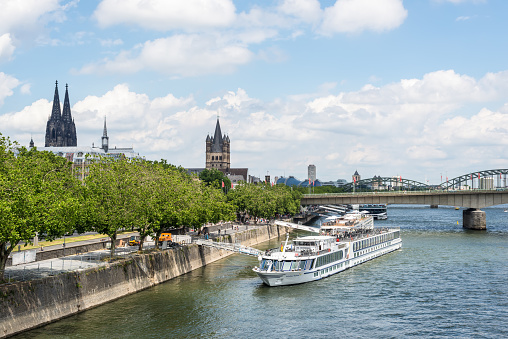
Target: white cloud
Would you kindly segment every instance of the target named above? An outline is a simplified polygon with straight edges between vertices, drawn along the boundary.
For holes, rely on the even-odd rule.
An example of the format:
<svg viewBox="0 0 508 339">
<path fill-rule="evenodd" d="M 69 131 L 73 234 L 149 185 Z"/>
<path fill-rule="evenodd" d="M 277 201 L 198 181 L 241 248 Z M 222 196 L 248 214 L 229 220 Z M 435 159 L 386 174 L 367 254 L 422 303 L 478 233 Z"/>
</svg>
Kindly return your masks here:
<svg viewBox="0 0 508 339">
<path fill-rule="evenodd" d="M 188 0 L 184 1 L 174 0 L 154 0 L 150 1 L 138 0 L 103 0 L 98 6 L 94 12 L 94 16 L 101 27 L 108 27 L 114 25 L 121 24 L 136 25 L 142 27 L 161 31 L 165 31 L 173 29 L 204 29 L 212 27 L 222 27 L 227 26 L 234 21 L 236 8 L 231 0 Z"/>
<path fill-rule="evenodd" d="M 407 148 L 406 151 L 407 156 L 411 159 L 423 160 L 445 159 L 447 155 L 445 152 L 434 146 L 426 145 L 414 145 Z"/>
<path fill-rule="evenodd" d="M 23 94 L 31 94 L 31 84 L 27 83 L 28 84 L 23 84 L 20 89 L 20 92 Z"/>
<path fill-rule="evenodd" d="M 322 15 L 322 11 L 318 0 L 284 0 L 279 7 L 279 11 L 287 15 L 296 17 L 303 22 L 312 24 L 316 23 L 321 19 Z"/>
<path fill-rule="evenodd" d="M 41 18 L 45 15 L 61 8 L 59 5 L 59 0 L 25 0 L 21 1 L 17 0 L 4 0 L 1 5 L 2 9 L 0 12 L 0 33 L 15 31 L 21 31 L 34 30 L 40 22 Z"/>
<path fill-rule="evenodd" d="M 102 47 L 103 46 L 109 47 L 123 45 L 123 40 L 121 39 L 114 39 L 116 40 L 110 39 L 101 39 L 99 40 Z"/>
<path fill-rule="evenodd" d="M 334 5 L 325 9 L 321 30 L 323 34 L 328 35 L 335 33 L 358 33 L 366 30 L 370 30 L 380 32 L 391 30 L 398 27 L 403 23 L 407 16 L 407 11 L 403 5 L 402 0 L 378 0 L 374 1 L 368 0 L 337 0 Z"/>
<path fill-rule="evenodd" d="M 171 31 L 172 35 L 149 40 L 117 53 L 114 57 L 109 57 L 83 66 L 79 72 L 84 74 L 97 73 L 132 73 L 148 70 L 162 72 L 173 77 L 185 77 L 212 74 L 221 74 L 233 72 L 238 66 L 247 64 L 256 59 L 268 62 L 280 62 L 287 59 L 286 53 L 276 46 L 263 47 L 254 53 L 252 47 L 270 40 L 285 39 L 296 39 L 308 30 L 327 35 L 338 33 L 360 32 L 366 30 L 383 31 L 393 29 L 401 25 L 407 14 L 400 0 L 380 0 L 373 2 L 366 0 L 339 0 L 332 6 L 322 10 L 318 0 L 282 0 L 278 5 L 265 7 L 255 6 L 244 12 L 236 13 L 236 9 L 231 0 L 191 0 L 187 1 L 143 0 L 103 0 L 98 6 L 94 14 L 101 28 L 122 24 L 134 25 L 147 29 L 159 31 Z M 103 46 L 116 46 L 122 44 L 122 40 L 100 40 Z"/>
<path fill-rule="evenodd" d="M 52 104 L 45 99 L 41 99 L 24 108 L 20 112 L 10 113 L 0 115 L 0 126 L 3 126 L 4 130 L 0 131 L 5 135 L 6 131 L 8 131 L 15 136 L 17 141 L 21 144 L 28 143 L 29 139 L 27 136 L 32 132 L 39 132 L 44 133 L 48 116 L 51 112 Z"/>
<path fill-rule="evenodd" d="M 13 89 L 17 87 L 20 83 L 19 80 L 13 77 L 2 72 L 0 72 L 0 106 L 3 105 L 4 101 L 5 98 L 12 95 L 13 93 Z"/>
<path fill-rule="evenodd" d="M 182 76 L 193 76 L 214 73 L 228 73 L 232 71 L 238 66 L 248 63 L 253 57 L 252 53 L 242 44 L 232 41 L 225 41 L 218 35 L 175 35 L 167 38 L 162 38 L 146 42 L 142 45 L 137 46 L 131 50 L 121 52 L 114 60 L 106 59 L 101 62 L 84 66 L 79 72 L 84 73 L 131 73 L 146 69 L 171 75 Z"/>
<path fill-rule="evenodd" d="M 10 60 L 14 52 L 15 48 L 9 33 L 4 33 L 6 34 L 0 35 L 0 62 L 6 60 Z"/>
<path fill-rule="evenodd" d="M 204 163 L 204 142 L 207 134 L 213 133 L 218 113 L 223 133 L 228 134 L 232 142 L 232 167 L 250 167 L 252 175 L 264 175 L 268 169 L 272 175 L 288 174 L 305 177 L 307 163 L 315 163 L 321 171 L 320 179 L 329 180 L 341 177 L 349 178 L 349 171 L 359 170 L 366 177 L 375 175 L 390 176 L 398 174 L 406 175 L 401 169 L 412 168 L 412 179 L 423 181 L 427 171 L 446 167 L 450 174 L 454 168 L 460 173 L 498 165 L 501 159 L 508 159 L 508 103 L 498 110 L 483 108 L 503 98 L 508 86 L 508 72 L 490 73 L 479 79 L 449 71 L 435 71 L 417 79 L 403 79 L 398 82 L 377 87 L 366 85 L 357 92 L 344 92 L 333 95 L 314 94 L 312 99 L 304 95 L 264 102 L 251 96 L 243 89 L 225 92 L 201 105 L 196 104 L 192 96 L 179 98 L 170 93 L 161 97 L 151 98 L 146 94 L 133 92 L 126 84 L 120 84 L 101 96 L 89 96 L 78 102 L 71 109 L 78 131 L 78 144 L 83 145 L 99 142 L 104 118 L 107 114 L 108 130 L 112 146 L 134 146 L 138 152 L 150 159 L 166 158 L 172 163 L 188 167 L 201 167 Z M 0 124 L 13 133 L 12 139 L 29 142 L 29 132 L 41 132 L 33 136 L 37 145 L 42 143 L 46 120 L 52 105 L 45 100 L 40 100 L 20 111 L 0 116 Z M 473 153 L 486 155 L 480 163 L 468 155 Z"/>
</svg>

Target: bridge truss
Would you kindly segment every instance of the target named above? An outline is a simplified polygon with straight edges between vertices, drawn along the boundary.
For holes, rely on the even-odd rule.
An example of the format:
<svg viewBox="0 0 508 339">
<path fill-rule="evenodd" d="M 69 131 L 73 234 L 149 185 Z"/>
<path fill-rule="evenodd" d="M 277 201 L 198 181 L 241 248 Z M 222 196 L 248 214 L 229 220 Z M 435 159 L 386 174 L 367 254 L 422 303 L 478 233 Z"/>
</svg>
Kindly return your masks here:
<svg viewBox="0 0 508 339">
<path fill-rule="evenodd" d="M 400 177 L 382 177 L 378 176 L 373 178 L 363 179 L 356 182 L 352 182 L 341 186 L 345 191 L 352 191 L 391 190 L 407 190 L 411 191 L 428 190 L 439 188 L 445 190 L 459 190 L 466 186 L 472 189 L 483 189 L 508 188 L 508 169 L 496 169 L 488 170 L 478 171 L 459 176 L 455 178 L 449 179 L 436 186 L 429 185 L 424 183 L 413 180 Z"/>
<path fill-rule="evenodd" d="M 508 169 L 495 169 L 493 170 L 487 170 L 474 172 L 450 179 L 442 183 L 441 184 L 442 189 L 448 190 L 451 189 L 461 189 L 461 187 L 468 186 L 473 189 L 492 189 L 496 187 L 499 188 L 507 188 L 507 179 Z"/>
<path fill-rule="evenodd" d="M 400 177 L 384 177 L 376 176 L 376 177 L 367 179 L 363 179 L 356 182 L 352 182 L 341 186 L 345 191 L 349 191 L 376 190 L 426 190 L 430 189 L 430 186 L 424 183 L 413 180 Z"/>
</svg>

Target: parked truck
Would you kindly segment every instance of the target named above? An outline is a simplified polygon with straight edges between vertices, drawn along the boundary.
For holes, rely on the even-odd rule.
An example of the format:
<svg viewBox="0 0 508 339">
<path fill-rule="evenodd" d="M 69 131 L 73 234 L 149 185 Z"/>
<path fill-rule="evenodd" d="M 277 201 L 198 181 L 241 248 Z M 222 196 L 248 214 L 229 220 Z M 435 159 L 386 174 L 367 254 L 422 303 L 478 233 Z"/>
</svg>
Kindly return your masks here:
<svg viewBox="0 0 508 339">
<path fill-rule="evenodd" d="M 161 234 L 159 238 L 159 242 L 162 243 L 164 241 L 172 241 L 172 234 L 168 232 L 165 232 L 161 233 Z"/>
</svg>

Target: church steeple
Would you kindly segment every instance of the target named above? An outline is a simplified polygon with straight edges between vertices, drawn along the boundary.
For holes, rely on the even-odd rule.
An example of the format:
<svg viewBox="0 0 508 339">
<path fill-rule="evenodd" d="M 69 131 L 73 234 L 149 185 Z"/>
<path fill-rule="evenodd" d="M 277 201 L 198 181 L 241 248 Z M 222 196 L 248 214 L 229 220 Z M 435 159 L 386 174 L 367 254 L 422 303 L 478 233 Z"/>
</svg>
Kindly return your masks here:
<svg viewBox="0 0 508 339">
<path fill-rule="evenodd" d="M 102 139 L 102 148 L 107 154 L 109 147 L 109 138 L 107 135 L 106 119 L 106 115 L 104 118 L 104 122 L 103 135 L 101 139 Z"/>
<path fill-rule="evenodd" d="M 220 126 L 219 119 L 218 117 L 217 120 L 214 136 L 213 139 L 212 152 L 222 152 L 223 140 Z"/>
<path fill-rule="evenodd" d="M 215 131 L 213 137 L 207 136 L 206 141 L 206 169 L 217 169 L 227 173 L 230 168 L 230 141 L 227 135 L 222 136 L 219 120 L 218 116 Z"/>
<path fill-rule="evenodd" d="M 59 97 L 58 88 L 58 81 L 56 81 L 55 84 L 55 91 L 54 95 L 53 106 L 51 115 L 50 119 L 53 120 L 60 120 L 61 118 L 61 113 Z"/>
</svg>

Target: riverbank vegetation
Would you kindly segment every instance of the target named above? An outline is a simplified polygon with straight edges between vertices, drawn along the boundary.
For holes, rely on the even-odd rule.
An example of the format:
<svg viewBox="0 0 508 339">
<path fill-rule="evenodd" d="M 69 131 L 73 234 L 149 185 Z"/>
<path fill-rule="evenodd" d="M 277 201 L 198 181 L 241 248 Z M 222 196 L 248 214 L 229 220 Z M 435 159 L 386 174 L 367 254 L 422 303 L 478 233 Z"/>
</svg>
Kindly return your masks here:
<svg viewBox="0 0 508 339">
<path fill-rule="evenodd" d="M 33 148 L 29 150 L 0 135 L 0 281 L 2 280 L 8 256 L 19 243 L 30 244 L 37 233 L 49 240 L 57 238 L 76 230 L 80 233 L 93 231 L 110 237 L 112 255 L 118 232 L 129 229 L 139 231 L 141 249 L 147 236 L 158 238 L 163 231 L 181 227 L 199 229 L 207 223 L 216 223 L 220 221 L 234 221 L 239 215 L 268 219 L 284 214 L 294 215 L 299 210 L 301 194 L 285 186 L 273 186 L 262 184 L 241 184 L 232 189 L 222 190 L 232 184 L 220 171 L 208 171 L 202 180 L 188 174 L 183 168 L 174 166 L 164 161 L 149 161 L 134 159 L 103 157 L 89 160 L 88 175 L 82 182 L 73 175 L 72 166 L 66 159 L 49 152 L 40 152 Z"/>
</svg>

